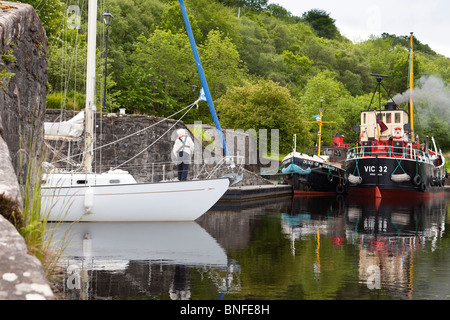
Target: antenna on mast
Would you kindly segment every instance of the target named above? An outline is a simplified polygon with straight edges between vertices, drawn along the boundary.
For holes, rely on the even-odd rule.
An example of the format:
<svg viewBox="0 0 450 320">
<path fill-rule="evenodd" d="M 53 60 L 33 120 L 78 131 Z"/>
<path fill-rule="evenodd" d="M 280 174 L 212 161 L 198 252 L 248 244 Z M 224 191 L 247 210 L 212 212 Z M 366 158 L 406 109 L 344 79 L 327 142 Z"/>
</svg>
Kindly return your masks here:
<svg viewBox="0 0 450 320">
<path fill-rule="evenodd" d="M 379 110 L 381 110 L 381 87 L 389 94 L 388 90 L 385 88 L 382 82 L 383 78 L 387 78 L 389 76 L 385 75 L 371 73 L 370 75 L 376 77 L 377 83 L 377 85 L 374 91 L 368 110 L 370 110 L 370 108 L 373 102 L 373 100 L 378 89 L 379 97 Z M 390 101 L 391 99 L 394 103 L 395 105 L 395 102 L 391 96 Z"/>
</svg>

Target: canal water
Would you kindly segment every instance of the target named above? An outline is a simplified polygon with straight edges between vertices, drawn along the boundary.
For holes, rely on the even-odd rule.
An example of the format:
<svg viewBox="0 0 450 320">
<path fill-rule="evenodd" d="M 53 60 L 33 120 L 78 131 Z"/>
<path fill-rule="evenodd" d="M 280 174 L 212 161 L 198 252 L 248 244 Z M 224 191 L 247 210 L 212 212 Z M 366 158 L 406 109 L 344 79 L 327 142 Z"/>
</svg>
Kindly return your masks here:
<svg viewBox="0 0 450 320">
<path fill-rule="evenodd" d="M 240 203 L 219 203 L 196 222 L 159 223 L 84 223 L 53 225 L 52 237 L 56 240 L 66 236 L 65 249 L 59 263 L 61 275 L 58 283 L 61 299 L 78 300 L 130 299 L 135 300 L 254 300 L 450 300 L 450 192 L 443 197 L 425 201 L 411 200 L 402 202 L 372 201 L 339 197 L 287 197 Z"/>
</svg>

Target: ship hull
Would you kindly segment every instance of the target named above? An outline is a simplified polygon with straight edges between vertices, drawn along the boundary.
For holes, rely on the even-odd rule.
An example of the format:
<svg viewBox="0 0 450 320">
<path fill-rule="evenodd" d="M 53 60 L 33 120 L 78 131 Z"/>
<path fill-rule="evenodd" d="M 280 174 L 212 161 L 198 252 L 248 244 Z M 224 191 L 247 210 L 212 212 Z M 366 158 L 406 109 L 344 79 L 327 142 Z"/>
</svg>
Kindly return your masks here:
<svg viewBox="0 0 450 320">
<path fill-rule="evenodd" d="M 440 196 L 444 194 L 445 175 L 441 172 L 442 168 L 438 168 L 431 162 L 423 162 L 410 159 L 403 159 L 387 157 L 366 157 L 347 160 L 345 168 L 348 175 L 349 182 L 347 188 L 348 195 L 388 198 L 396 198 L 429 197 Z M 360 178 L 355 184 L 351 175 Z"/>
<path fill-rule="evenodd" d="M 346 183 L 345 176 L 345 171 L 341 168 L 328 163 L 320 162 L 310 158 L 294 157 L 293 162 L 292 159 L 283 162 L 283 169 L 288 168 L 292 163 L 304 170 L 306 173 L 287 173 L 283 175 L 284 182 L 292 186 L 294 195 L 324 196 L 327 195 L 341 194 L 345 193 L 345 187 Z"/>
</svg>

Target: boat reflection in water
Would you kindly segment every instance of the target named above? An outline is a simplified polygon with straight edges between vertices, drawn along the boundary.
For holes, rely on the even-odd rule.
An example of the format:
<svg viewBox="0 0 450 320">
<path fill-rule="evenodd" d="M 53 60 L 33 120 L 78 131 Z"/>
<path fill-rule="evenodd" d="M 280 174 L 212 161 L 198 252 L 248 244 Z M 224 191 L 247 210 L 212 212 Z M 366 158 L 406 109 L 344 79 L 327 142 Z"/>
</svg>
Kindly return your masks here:
<svg viewBox="0 0 450 320">
<path fill-rule="evenodd" d="M 229 299 L 233 300 L 274 299 L 292 300 L 351 299 L 450 299 L 450 239 L 444 229 L 450 221 L 446 218 L 450 204 L 450 193 L 444 197 L 417 202 L 389 202 L 385 199 L 356 199 L 341 196 L 323 197 L 291 197 L 273 198 L 239 203 L 229 202 L 220 203 L 196 222 L 149 223 L 75 223 L 70 231 L 69 245 L 61 261 L 63 279 L 59 282 L 62 299 L 149 299 L 160 300 L 179 299 L 202 300 Z M 63 235 L 70 225 L 64 224 L 58 226 L 58 233 Z"/>
<path fill-rule="evenodd" d="M 229 261 L 223 248 L 201 227 L 195 222 L 156 222 L 134 223 L 101 223 L 82 222 L 71 225 L 67 223 L 56 225 L 53 234 L 54 241 L 60 242 L 66 237 L 67 247 L 60 261 L 64 278 L 60 282 L 60 290 L 63 299 L 119 299 L 124 298 L 167 299 L 191 299 L 193 294 L 189 279 L 196 273 L 205 279 L 204 285 L 214 287 L 216 294 L 215 299 L 222 292 L 229 290 L 233 281 L 233 273 L 236 269 L 233 261 Z"/>
<path fill-rule="evenodd" d="M 353 265 L 349 264 L 347 269 L 354 269 L 358 274 L 359 284 L 363 287 L 381 289 L 390 297 L 398 297 L 404 299 L 411 299 L 415 286 L 422 286 L 425 282 L 428 286 L 439 285 L 426 282 L 432 267 L 426 262 L 419 263 L 418 254 L 423 250 L 422 254 L 426 255 L 436 250 L 445 230 L 446 209 L 445 197 L 423 200 L 408 199 L 408 201 L 391 201 L 380 199 L 362 199 L 347 197 L 314 198 L 294 197 L 291 206 L 282 215 L 282 231 L 291 241 L 291 255 L 296 255 L 300 243 L 314 237 L 316 241 L 315 260 L 313 267 L 316 278 L 320 279 L 323 270 L 330 269 L 328 264 L 338 263 L 326 255 L 329 248 L 336 250 L 350 247 L 359 249 Z M 414 299 L 422 293 L 416 289 Z M 434 298 L 449 299 L 446 295 L 442 297 L 434 296 Z M 329 245 L 324 249 L 324 243 Z M 371 298 L 369 293 L 366 298 Z"/>
</svg>

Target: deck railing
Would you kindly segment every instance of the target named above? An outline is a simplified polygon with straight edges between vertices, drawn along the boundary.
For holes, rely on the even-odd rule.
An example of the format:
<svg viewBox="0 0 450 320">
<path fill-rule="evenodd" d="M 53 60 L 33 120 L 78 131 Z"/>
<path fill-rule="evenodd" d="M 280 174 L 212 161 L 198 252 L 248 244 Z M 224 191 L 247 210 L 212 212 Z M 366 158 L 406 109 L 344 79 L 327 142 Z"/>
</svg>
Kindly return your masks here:
<svg viewBox="0 0 450 320">
<path fill-rule="evenodd" d="M 430 150 L 427 152 L 423 150 L 409 146 L 405 147 L 379 146 L 361 146 L 349 149 L 347 155 L 347 160 L 364 158 L 369 157 L 384 157 L 395 158 L 400 160 L 405 159 L 428 163 L 435 162 L 435 165 L 438 166 L 443 165 L 443 160 L 441 156 L 435 152 Z"/>
</svg>

